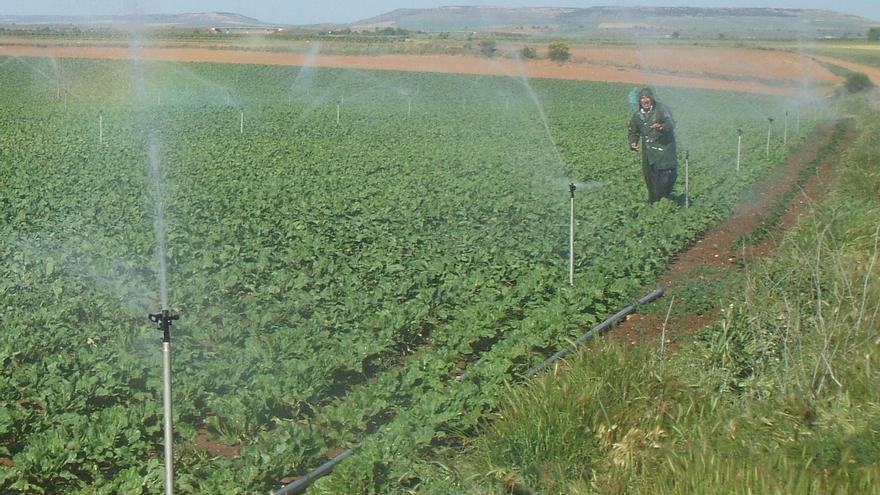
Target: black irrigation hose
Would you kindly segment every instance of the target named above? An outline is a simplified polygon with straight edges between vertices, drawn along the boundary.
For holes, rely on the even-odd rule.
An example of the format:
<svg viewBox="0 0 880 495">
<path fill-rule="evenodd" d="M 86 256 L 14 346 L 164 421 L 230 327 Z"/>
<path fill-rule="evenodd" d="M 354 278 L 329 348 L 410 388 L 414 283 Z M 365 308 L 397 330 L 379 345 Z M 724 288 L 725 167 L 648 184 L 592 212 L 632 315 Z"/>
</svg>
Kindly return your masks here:
<svg viewBox="0 0 880 495">
<path fill-rule="evenodd" d="M 604 321 L 585 334 L 580 337 L 571 345 L 561 350 L 539 365 L 526 372 L 524 376 L 532 378 L 551 365 L 574 350 L 579 346 L 591 340 L 596 336 L 601 334 L 607 331 L 620 320 L 635 310 L 636 306 L 646 304 L 658 298 L 663 295 L 664 291 L 662 287 L 658 287 L 653 291 L 642 298 L 635 304 L 628 306 Z"/>
<path fill-rule="evenodd" d="M 353 453 L 355 449 L 348 449 L 306 475 L 274 492 L 275 495 L 300 494 L 317 479 L 326 475 L 338 464 Z"/>
<path fill-rule="evenodd" d="M 640 299 L 637 303 L 626 307 L 604 321 L 576 340 L 573 345 L 566 347 L 549 358 L 542 364 L 526 372 L 524 376 L 530 378 L 535 376 L 547 367 L 560 359 L 584 343 L 592 339 L 596 336 L 607 331 L 621 319 L 634 311 L 638 305 L 646 304 L 662 296 L 664 292 L 661 286 Z M 330 473 L 335 466 L 354 453 L 355 447 L 343 452 L 304 476 L 274 492 L 269 492 L 273 495 L 294 495 L 303 493 L 306 488 L 318 479 Z"/>
</svg>

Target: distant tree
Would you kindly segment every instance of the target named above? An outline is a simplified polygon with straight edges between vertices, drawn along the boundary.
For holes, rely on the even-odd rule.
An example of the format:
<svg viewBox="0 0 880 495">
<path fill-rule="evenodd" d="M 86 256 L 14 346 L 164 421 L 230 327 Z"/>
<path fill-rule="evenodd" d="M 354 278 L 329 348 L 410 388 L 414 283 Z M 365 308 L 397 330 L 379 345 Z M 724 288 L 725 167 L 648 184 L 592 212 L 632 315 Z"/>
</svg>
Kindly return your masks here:
<svg viewBox="0 0 880 495">
<path fill-rule="evenodd" d="M 868 29 L 867 35 L 867 39 L 870 41 L 880 41 L 880 27 L 873 27 Z"/>
<path fill-rule="evenodd" d="M 571 58 L 570 50 L 568 45 L 562 42 L 554 42 L 549 45 L 549 50 L 548 55 L 551 60 L 556 61 L 561 63 L 567 61 Z"/>
<path fill-rule="evenodd" d="M 525 59 L 533 59 L 537 58 L 537 51 L 533 48 L 528 46 L 524 46 L 520 51 L 520 56 Z"/>
<path fill-rule="evenodd" d="M 857 72 L 852 72 L 846 79 L 844 87 L 848 93 L 855 93 L 868 90 L 873 88 L 874 84 L 866 74 Z"/>
<path fill-rule="evenodd" d="M 480 53 L 487 57 L 491 57 L 495 54 L 496 50 L 496 45 L 495 41 L 491 40 L 484 40 L 479 42 L 479 47 Z"/>
<path fill-rule="evenodd" d="M 678 31 L 674 31 L 671 35 L 672 38 L 677 39 L 680 37 L 680 33 Z"/>
</svg>

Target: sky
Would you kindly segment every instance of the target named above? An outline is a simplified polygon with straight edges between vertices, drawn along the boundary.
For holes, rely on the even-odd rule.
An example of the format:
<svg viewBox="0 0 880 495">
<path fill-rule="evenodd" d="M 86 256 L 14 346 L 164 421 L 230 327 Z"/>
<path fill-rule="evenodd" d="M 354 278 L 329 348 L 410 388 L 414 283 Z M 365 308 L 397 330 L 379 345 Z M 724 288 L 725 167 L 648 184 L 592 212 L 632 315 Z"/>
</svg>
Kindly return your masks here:
<svg viewBox="0 0 880 495">
<path fill-rule="evenodd" d="M 430 8 L 446 5 L 487 5 L 517 7 L 535 6 L 587 7 L 603 5 L 624 6 L 650 5 L 655 6 L 728 7 L 761 7 L 823 9 L 861 16 L 880 22 L 880 0 L 632 0 L 582 0 L 578 1 L 548 0 L 341 0 L 320 1 L 286 0 L 249 0 L 245 1 L 219 0 L 3 0 L 0 4 L 0 15 L 22 15 L 41 14 L 64 15 L 116 15 L 138 13 L 148 14 L 220 11 L 237 13 L 272 23 L 295 24 L 331 23 L 348 23 L 374 16 L 399 8 Z"/>
</svg>

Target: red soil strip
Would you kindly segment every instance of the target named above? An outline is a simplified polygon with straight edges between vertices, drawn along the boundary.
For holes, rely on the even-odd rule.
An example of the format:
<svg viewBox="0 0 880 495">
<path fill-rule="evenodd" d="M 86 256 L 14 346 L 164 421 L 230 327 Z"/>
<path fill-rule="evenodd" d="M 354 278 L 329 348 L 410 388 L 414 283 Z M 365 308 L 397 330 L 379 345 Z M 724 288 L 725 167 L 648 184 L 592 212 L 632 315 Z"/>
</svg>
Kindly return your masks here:
<svg viewBox="0 0 880 495">
<path fill-rule="evenodd" d="M 0 56 L 52 57 L 126 60 L 134 58 L 164 61 L 328 67 L 373 70 L 478 74 L 538 78 L 547 78 L 699 88 L 784 95 L 798 95 L 807 87 L 825 87 L 841 80 L 810 58 L 790 52 L 732 48 L 690 47 L 574 47 L 570 63 L 560 64 L 547 60 L 529 60 L 521 61 L 505 58 L 490 59 L 470 56 L 390 54 L 373 56 L 318 54 L 311 57 L 306 53 L 197 48 L 159 47 L 134 48 L 115 46 L 76 46 L 48 43 L 33 39 L 28 46 L 20 40 L 6 40 L 5 45 L 0 45 Z"/>
</svg>

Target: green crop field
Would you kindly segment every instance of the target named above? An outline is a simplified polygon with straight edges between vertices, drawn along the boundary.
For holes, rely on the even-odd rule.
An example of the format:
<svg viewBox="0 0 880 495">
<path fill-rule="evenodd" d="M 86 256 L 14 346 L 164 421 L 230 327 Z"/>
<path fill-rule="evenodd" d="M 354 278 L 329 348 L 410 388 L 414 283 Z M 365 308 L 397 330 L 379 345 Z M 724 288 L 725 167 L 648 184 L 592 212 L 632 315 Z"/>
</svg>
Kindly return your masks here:
<svg viewBox="0 0 880 495">
<path fill-rule="evenodd" d="M 166 305 L 181 318 L 172 329 L 176 484 L 182 493 L 266 493 L 285 477 L 305 474 L 341 448 L 364 445 L 349 462 L 361 467 L 365 485 L 375 478 L 394 480 L 389 492 L 413 485 L 422 454 L 443 446 L 449 433 L 469 430 L 494 411 L 509 382 L 652 287 L 671 257 L 729 212 L 740 190 L 766 173 L 799 143 L 821 115 L 812 101 L 687 89 L 657 88 L 677 118 L 681 164 L 676 194 L 684 194 L 684 153 L 689 150 L 689 209 L 667 201 L 648 206 L 637 155 L 626 146 L 630 86 L 521 78 L 229 65 L 0 58 L 0 477 L 2 493 L 158 493 L 163 483 L 161 333 L 146 318 Z M 577 181 L 575 285 L 568 286 L 569 192 L 568 182 Z M 737 128 L 743 129 L 742 168 L 736 171 Z M 205 446 L 203 439 L 233 447 L 225 456 Z M 162 262 L 167 264 L 167 284 L 160 284 Z M 768 116 L 774 118 L 767 156 Z"/>
</svg>

